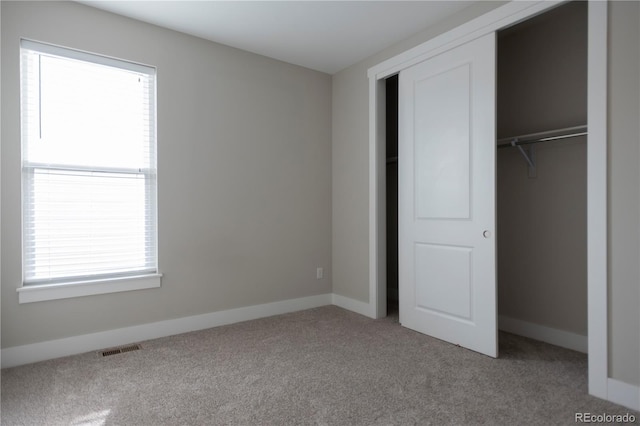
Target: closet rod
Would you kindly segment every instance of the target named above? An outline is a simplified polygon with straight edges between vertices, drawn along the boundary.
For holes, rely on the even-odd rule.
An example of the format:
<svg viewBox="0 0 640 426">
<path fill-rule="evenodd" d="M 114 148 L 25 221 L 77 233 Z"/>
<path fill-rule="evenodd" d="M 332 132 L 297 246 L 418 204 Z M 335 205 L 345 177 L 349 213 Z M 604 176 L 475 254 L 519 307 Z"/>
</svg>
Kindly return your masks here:
<svg viewBox="0 0 640 426">
<path fill-rule="evenodd" d="M 499 139 L 497 147 L 500 148 L 545 142 L 562 139 L 586 135 L 588 134 L 586 125 L 580 125 L 582 126 L 577 126 L 535 133 Z"/>
</svg>

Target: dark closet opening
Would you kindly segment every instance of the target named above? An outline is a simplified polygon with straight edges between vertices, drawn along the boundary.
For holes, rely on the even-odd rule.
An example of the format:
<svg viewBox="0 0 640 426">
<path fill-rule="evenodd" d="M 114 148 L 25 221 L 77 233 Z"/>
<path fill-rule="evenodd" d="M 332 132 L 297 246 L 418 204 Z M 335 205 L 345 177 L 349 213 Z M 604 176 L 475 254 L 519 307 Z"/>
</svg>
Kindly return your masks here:
<svg viewBox="0 0 640 426">
<path fill-rule="evenodd" d="M 387 315 L 398 315 L 398 240 L 398 74 L 386 79 L 386 220 L 387 236 L 386 240 L 387 258 Z"/>
</svg>

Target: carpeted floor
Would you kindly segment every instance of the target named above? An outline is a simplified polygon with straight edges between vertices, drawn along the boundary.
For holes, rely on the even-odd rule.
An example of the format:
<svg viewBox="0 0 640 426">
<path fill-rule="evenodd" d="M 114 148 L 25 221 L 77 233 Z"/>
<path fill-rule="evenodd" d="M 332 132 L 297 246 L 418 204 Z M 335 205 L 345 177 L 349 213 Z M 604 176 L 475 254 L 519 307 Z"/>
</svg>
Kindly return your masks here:
<svg viewBox="0 0 640 426">
<path fill-rule="evenodd" d="M 587 357 L 582 354 L 509 334 L 500 334 L 500 359 L 493 359 L 402 328 L 394 316 L 375 321 L 333 306 L 315 309 L 143 342 L 140 350 L 105 357 L 94 352 L 3 370 L 1 377 L 1 421 L 3 425 L 304 425 L 436 425 L 455 424 L 520 425 L 524 424 L 549 425 L 575 424 L 575 412 L 626 414 L 629 410 L 587 395 Z"/>
</svg>

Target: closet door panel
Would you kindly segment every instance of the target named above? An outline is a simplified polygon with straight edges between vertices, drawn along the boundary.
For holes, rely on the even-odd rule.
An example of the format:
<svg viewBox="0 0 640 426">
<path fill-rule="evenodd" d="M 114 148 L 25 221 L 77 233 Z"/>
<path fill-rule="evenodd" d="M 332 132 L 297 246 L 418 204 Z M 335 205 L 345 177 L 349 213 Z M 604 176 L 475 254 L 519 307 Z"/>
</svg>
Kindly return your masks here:
<svg viewBox="0 0 640 426">
<path fill-rule="evenodd" d="M 404 326 L 491 356 L 497 356 L 495 209 L 495 34 L 490 34 L 436 56 L 400 72 L 399 84 L 399 262 L 400 321 Z"/>
<path fill-rule="evenodd" d="M 457 68 L 421 79 L 414 82 L 415 101 L 414 108 L 414 142 L 415 167 L 414 183 L 416 190 L 416 217 L 423 219 L 468 219 L 470 212 L 469 128 L 470 100 L 469 96 L 470 82 L 470 64 L 465 64 Z M 441 102 L 434 102 L 433 99 L 441 99 Z M 440 201 L 433 204 L 434 198 Z"/>
</svg>

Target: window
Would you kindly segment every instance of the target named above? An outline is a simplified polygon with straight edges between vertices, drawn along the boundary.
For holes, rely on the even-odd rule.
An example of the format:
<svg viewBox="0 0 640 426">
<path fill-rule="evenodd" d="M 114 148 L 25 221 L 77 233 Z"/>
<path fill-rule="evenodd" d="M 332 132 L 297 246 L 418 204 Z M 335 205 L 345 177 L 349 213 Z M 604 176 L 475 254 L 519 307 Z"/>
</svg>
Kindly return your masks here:
<svg viewBox="0 0 640 426">
<path fill-rule="evenodd" d="M 88 284 L 89 285 L 150 277 L 158 274 L 157 249 L 157 184 L 155 120 L 155 68 L 45 44 L 21 40 L 22 171 L 23 201 L 23 289 Z M 81 294 L 103 293 L 94 289 Z"/>
</svg>

